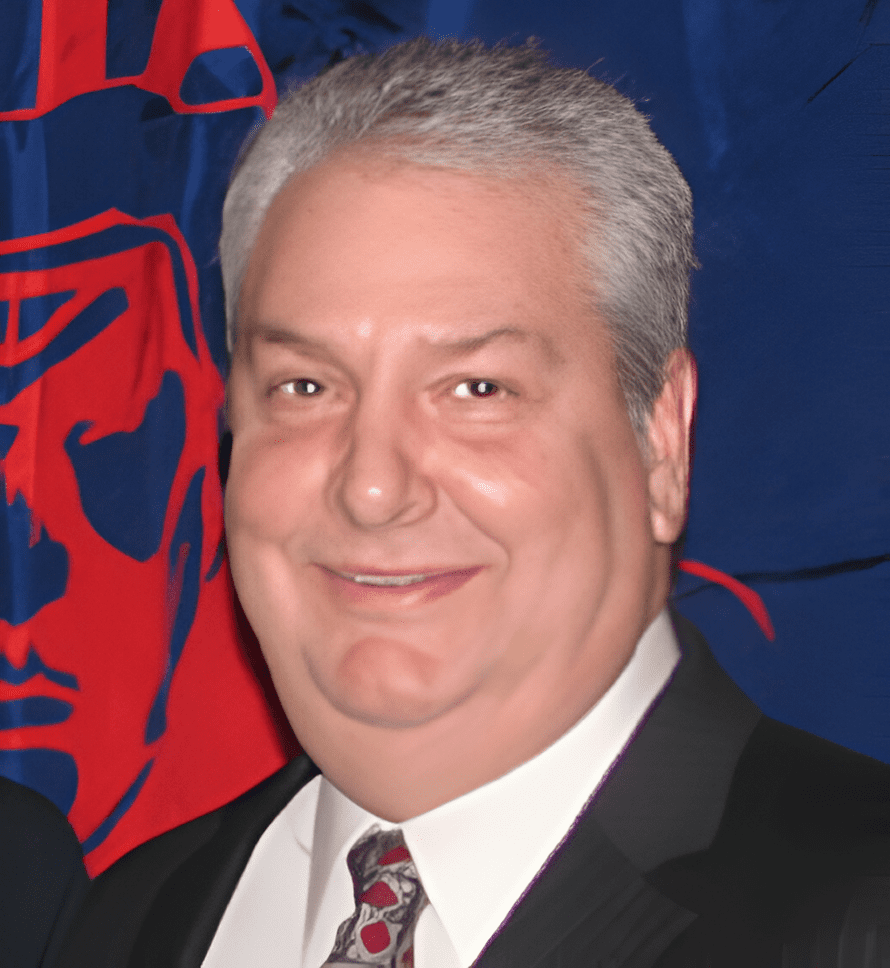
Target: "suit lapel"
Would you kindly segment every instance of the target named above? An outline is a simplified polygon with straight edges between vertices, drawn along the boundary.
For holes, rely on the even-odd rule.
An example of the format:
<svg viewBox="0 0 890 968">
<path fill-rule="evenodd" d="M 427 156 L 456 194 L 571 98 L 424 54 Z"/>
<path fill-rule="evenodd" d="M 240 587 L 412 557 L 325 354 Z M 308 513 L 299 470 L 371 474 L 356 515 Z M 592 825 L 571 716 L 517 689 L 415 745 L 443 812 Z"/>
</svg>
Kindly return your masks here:
<svg viewBox="0 0 890 968">
<path fill-rule="evenodd" d="M 199 968 L 205 956 L 234 890 L 257 842 L 267 827 L 299 790 L 320 771 L 305 755 L 294 760 L 267 780 L 218 811 L 220 821 L 214 834 L 175 871 L 147 915 L 136 944 L 129 968 Z"/>
<path fill-rule="evenodd" d="M 666 688 L 643 721 L 590 806 L 610 840 L 642 871 L 649 872 L 667 860 L 706 849 L 712 842 L 722 818 L 736 765 L 762 714 L 720 667 L 697 628 L 677 613 L 671 613 L 683 656 Z"/>
<path fill-rule="evenodd" d="M 668 946 L 697 916 L 650 883 L 647 875 L 667 860 L 706 849 L 716 835 L 737 761 L 761 714 L 721 670 L 695 627 L 674 614 L 683 654 L 675 674 L 566 838 L 477 961 L 477 968 L 570 968 L 598 965 L 644 968 L 654 965 Z"/>
<path fill-rule="evenodd" d="M 667 898 L 650 885 L 604 833 L 588 809 L 560 849 L 515 908 L 504 928 L 496 934 L 476 963 L 477 968 L 569 968 L 607 964 L 630 968 L 649 968 L 670 942 L 694 920 L 695 915 Z"/>
</svg>

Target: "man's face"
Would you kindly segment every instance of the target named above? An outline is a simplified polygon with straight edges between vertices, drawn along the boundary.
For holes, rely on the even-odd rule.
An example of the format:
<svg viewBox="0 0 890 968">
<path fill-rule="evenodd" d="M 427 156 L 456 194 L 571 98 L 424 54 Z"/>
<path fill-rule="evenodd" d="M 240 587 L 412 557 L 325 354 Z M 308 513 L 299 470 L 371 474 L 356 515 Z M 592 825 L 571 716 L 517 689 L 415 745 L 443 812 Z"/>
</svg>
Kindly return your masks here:
<svg viewBox="0 0 890 968">
<path fill-rule="evenodd" d="M 442 801 L 493 778 L 544 748 L 583 714 L 614 680 L 667 594 L 667 548 L 681 526 L 685 491 L 685 430 L 668 473 L 671 513 L 663 514 L 664 490 L 642 459 L 617 380 L 609 336 L 582 291 L 583 269 L 574 240 L 576 201 L 570 186 L 537 179 L 507 181 L 361 156 L 340 158 L 294 179 L 274 202 L 261 232 L 243 289 L 229 399 L 234 445 L 226 498 L 227 530 L 236 585 L 299 739 L 333 781 L 373 810 L 410 815 L 435 804 L 419 798 L 387 803 L 365 790 L 393 748 L 449 763 L 451 746 L 472 754 L 459 779 L 431 797 Z M 662 439 L 674 431 L 659 418 L 653 438 L 655 477 L 665 480 Z M 362 767 L 350 752 L 355 747 L 378 752 L 375 767 Z"/>
</svg>

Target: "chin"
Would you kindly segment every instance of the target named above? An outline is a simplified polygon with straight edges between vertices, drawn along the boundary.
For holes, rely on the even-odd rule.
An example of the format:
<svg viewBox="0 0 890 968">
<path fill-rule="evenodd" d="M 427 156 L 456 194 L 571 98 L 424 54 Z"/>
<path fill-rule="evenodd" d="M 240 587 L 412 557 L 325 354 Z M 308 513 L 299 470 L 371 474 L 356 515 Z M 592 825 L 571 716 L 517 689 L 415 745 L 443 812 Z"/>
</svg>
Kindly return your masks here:
<svg viewBox="0 0 890 968">
<path fill-rule="evenodd" d="M 329 703 L 342 714 L 366 725 L 396 729 L 416 727 L 435 719 L 461 703 L 471 690 L 458 688 L 449 664 L 414 646 L 398 640 L 380 637 L 365 637 L 349 647 L 328 677 L 313 670 L 313 678 Z"/>
</svg>

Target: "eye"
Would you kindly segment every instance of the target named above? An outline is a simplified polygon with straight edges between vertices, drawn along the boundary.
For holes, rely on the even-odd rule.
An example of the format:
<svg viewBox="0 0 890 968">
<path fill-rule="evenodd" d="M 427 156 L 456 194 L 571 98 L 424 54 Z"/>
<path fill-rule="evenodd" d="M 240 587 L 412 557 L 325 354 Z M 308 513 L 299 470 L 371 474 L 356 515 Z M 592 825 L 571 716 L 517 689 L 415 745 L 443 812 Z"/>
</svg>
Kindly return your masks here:
<svg viewBox="0 0 890 968">
<path fill-rule="evenodd" d="M 295 396 L 303 396 L 307 397 L 320 395 L 324 389 L 323 385 L 311 379 L 306 378 L 302 378 L 285 382 L 279 385 L 279 389 L 286 395 Z"/>
<path fill-rule="evenodd" d="M 473 398 L 482 399 L 491 397 L 497 394 L 500 388 L 495 383 L 485 380 L 466 380 L 456 386 L 454 392 L 456 396 L 463 398 Z"/>
</svg>

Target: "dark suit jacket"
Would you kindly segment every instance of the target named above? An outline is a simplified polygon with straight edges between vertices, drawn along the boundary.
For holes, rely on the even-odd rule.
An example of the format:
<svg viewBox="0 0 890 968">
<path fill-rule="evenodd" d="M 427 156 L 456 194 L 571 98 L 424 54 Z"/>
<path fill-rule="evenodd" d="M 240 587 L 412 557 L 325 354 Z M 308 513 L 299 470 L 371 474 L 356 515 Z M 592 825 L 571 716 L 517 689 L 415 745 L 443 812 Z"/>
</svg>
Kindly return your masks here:
<svg viewBox="0 0 890 968">
<path fill-rule="evenodd" d="M 0 776 L 0 964 L 5 968 L 34 968 L 51 965 L 61 936 L 66 932 L 72 917 L 87 891 L 88 881 L 79 842 L 63 814 L 45 798 L 24 786 Z"/>
<path fill-rule="evenodd" d="M 890 767 L 764 717 L 718 667 L 697 630 L 675 615 L 685 653 L 675 674 L 601 789 L 477 961 L 478 968 L 810 968 L 889 968 L 890 956 Z M 299 788 L 318 772 L 303 756 L 234 802 L 138 848 L 99 878 L 68 946 L 65 968 L 195 968 L 201 964 L 234 888 L 261 833 Z"/>
</svg>

